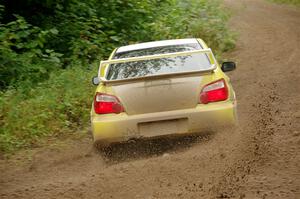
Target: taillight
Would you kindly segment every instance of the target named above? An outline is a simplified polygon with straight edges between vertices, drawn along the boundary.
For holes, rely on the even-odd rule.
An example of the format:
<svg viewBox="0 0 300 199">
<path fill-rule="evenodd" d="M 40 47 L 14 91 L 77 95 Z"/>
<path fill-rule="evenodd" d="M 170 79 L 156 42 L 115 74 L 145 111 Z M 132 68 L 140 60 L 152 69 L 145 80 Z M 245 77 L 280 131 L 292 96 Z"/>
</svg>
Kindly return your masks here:
<svg viewBox="0 0 300 199">
<path fill-rule="evenodd" d="M 94 101 L 94 109 L 97 114 L 101 114 L 116 113 L 120 113 L 124 111 L 124 109 L 121 103 L 118 98 L 112 95 L 110 95 L 102 93 L 96 93 Z"/>
<path fill-rule="evenodd" d="M 220 79 L 204 86 L 200 94 L 200 103 L 206 104 L 212 102 L 223 101 L 227 99 L 228 97 L 228 89 L 226 83 L 224 79 Z"/>
</svg>

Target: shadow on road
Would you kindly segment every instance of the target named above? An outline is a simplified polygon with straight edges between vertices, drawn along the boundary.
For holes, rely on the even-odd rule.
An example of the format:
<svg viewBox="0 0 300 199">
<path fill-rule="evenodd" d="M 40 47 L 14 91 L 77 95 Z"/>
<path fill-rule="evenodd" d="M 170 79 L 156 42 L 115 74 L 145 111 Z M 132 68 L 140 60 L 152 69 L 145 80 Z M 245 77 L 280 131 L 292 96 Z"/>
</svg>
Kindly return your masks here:
<svg viewBox="0 0 300 199">
<path fill-rule="evenodd" d="M 191 147 L 196 143 L 206 141 L 210 139 L 214 136 L 214 133 L 210 132 L 201 135 L 197 134 L 177 136 L 167 137 L 166 136 L 153 139 L 143 139 L 131 140 L 127 142 L 120 143 L 116 143 L 106 148 L 98 151 L 101 155 L 108 164 L 116 164 L 120 162 L 128 161 L 158 156 L 168 153 L 184 151 Z"/>
</svg>

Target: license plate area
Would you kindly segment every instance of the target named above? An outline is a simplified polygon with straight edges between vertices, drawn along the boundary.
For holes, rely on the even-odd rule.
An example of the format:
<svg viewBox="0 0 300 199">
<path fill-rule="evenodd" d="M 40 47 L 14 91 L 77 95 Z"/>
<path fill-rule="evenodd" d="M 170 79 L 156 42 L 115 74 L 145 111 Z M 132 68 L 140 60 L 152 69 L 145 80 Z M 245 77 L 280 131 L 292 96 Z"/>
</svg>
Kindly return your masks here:
<svg viewBox="0 0 300 199">
<path fill-rule="evenodd" d="M 186 133 L 188 130 L 188 119 L 186 118 L 181 118 L 183 119 L 178 119 L 166 120 L 150 122 L 139 123 L 138 126 L 139 132 L 141 136 L 146 137 L 151 137 L 163 135 L 173 134 Z"/>
</svg>

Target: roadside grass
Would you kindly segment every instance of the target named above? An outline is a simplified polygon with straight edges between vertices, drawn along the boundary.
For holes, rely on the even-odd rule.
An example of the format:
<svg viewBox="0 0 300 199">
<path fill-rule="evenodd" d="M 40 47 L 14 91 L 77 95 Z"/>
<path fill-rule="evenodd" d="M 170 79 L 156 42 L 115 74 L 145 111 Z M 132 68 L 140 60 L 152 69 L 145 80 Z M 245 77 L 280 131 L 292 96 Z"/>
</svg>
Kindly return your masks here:
<svg viewBox="0 0 300 199">
<path fill-rule="evenodd" d="M 32 146 L 38 146 L 40 142 L 40 137 L 58 136 L 62 134 L 70 133 L 76 131 L 78 128 L 87 126 L 89 119 L 89 110 L 92 98 L 91 97 L 94 88 L 90 86 L 90 78 L 93 72 L 76 68 L 75 69 L 53 72 L 49 80 L 39 84 L 33 88 L 23 88 L 11 89 L 1 94 L 0 101 L 1 116 L 0 145 L 2 151 L 13 151 L 17 149 Z"/>
<path fill-rule="evenodd" d="M 95 87 L 91 85 L 91 79 L 96 73 L 99 60 L 90 65 L 92 69 L 82 66 L 80 61 L 73 60 L 72 65 L 64 69 L 60 69 L 50 73 L 50 78 L 34 85 L 23 82 L 19 83 L 17 87 L 12 87 L 0 92 L 0 154 L 9 154 L 20 149 L 40 146 L 44 142 L 46 138 L 54 138 L 80 131 L 89 127 L 89 115 Z M 222 1 L 218 0 L 207 1 L 205 0 L 178 0 L 163 8 L 161 8 L 155 21 L 144 25 L 145 29 L 136 31 L 137 36 L 140 31 L 149 31 L 148 38 L 141 38 L 129 42 L 132 43 L 142 41 L 194 37 L 199 37 L 205 40 L 219 57 L 223 52 L 234 48 L 235 40 L 234 34 L 230 32 L 227 26 L 227 22 L 229 18 L 229 14 L 222 6 Z M 108 56 L 100 54 L 99 57 Z"/>
</svg>

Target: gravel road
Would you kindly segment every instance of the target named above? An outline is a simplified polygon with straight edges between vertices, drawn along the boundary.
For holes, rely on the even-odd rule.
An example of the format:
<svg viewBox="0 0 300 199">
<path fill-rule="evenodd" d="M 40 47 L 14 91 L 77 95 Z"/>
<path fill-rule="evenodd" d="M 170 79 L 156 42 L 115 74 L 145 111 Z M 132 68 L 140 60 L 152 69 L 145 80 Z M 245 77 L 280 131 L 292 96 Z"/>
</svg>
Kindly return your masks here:
<svg viewBox="0 0 300 199">
<path fill-rule="evenodd" d="M 0 160 L 0 198 L 129 198 L 144 198 L 148 199 L 161 198 L 208 198 L 287 199 L 300 199 L 300 10 L 293 7 L 273 4 L 262 0 L 225 0 L 225 5 L 234 13 L 229 25 L 239 34 L 236 50 L 225 55 L 230 60 L 235 60 L 239 66 L 236 71 L 229 73 L 237 95 L 238 103 L 239 125 L 235 130 L 221 130 L 217 133 L 200 136 L 191 136 L 169 139 L 165 138 L 154 141 L 141 141 L 115 146 L 110 149 L 100 153 L 92 149 L 90 137 L 60 143 L 56 145 L 32 150 L 20 153 L 7 160 Z"/>
</svg>

